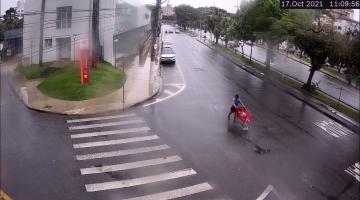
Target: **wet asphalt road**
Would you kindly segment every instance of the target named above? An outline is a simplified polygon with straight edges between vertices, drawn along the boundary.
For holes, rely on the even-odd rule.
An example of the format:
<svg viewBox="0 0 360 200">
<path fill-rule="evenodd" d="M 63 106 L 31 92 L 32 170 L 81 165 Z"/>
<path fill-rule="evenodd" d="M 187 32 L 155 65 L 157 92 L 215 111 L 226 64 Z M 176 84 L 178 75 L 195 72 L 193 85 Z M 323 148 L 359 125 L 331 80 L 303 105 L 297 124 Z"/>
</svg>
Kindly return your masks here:
<svg viewBox="0 0 360 200">
<path fill-rule="evenodd" d="M 359 109 L 360 101 L 359 103 L 360 95 L 359 91 L 357 88 L 350 86 L 345 83 L 327 75 L 323 73 L 316 72 L 313 78 L 313 82 L 319 82 L 319 88 L 327 93 L 332 96 L 336 98 L 340 97 L 341 100 L 355 108 Z M 286 74 L 296 78 L 301 81 L 306 82 L 309 75 L 309 67 L 303 64 L 288 58 L 281 54 L 276 54 L 276 55 L 272 64 L 271 63 L 272 67 Z M 254 58 L 262 62 L 265 62 L 266 56 L 266 50 L 260 47 L 254 46 L 253 49 L 253 54 Z M 244 47 L 244 54 L 250 55 L 251 47 L 246 45 Z M 237 49 L 241 52 L 241 48 Z M 340 89 L 341 90 L 341 97 L 340 94 Z"/>
<path fill-rule="evenodd" d="M 166 191 L 206 182 L 212 186 L 212 190 L 186 197 L 181 199 L 222 199 L 249 200 L 258 198 L 270 184 L 274 189 L 265 199 L 279 200 L 281 195 L 282 199 L 297 200 L 328 200 L 332 198 L 344 200 L 359 199 L 359 182 L 343 171 L 359 160 L 359 136 L 348 132 L 343 128 L 331 126 L 325 127 L 334 129 L 326 132 L 314 123 L 318 122 L 323 127 L 333 121 L 312 108 L 288 95 L 277 88 L 251 75 L 232 64 L 222 57 L 185 34 L 171 34 L 167 40 L 173 40 L 177 58 L 175 66 L 164 66 L 162 71 L 164 88 L 157 98 L 164 99 L 170 94 L 175 94 L 178 88 L 171 86 L 185 84 L 186 88 L 175 96 L 146 107 L 139 106 L 125 112 L 134 114 L 146 123 L 130 124 L 118 128 L 135 128 L 146 126 L 152 129 L 147 133 L 136 133 L 136 136 L 158 135 L 161 139 L 148 141 L 81 149 L 74 149 L 72 145 L 83 142 L 126 138 L 130 135 L 104 136 L 96 138 L 70 139 L 69 134 L 83 133 L 90 130 L 80 130 L 70 131 L 66 121 L 75 117 L 54 115 L 27 110 L 10 90 L 6 78 L 2 73 L 1 86 L 1 188 L 15 199 L 122 199 Z M 195 169 L 197 175 L 126 188 L 86 193 L 85 184 L 122 180 L 181 170 L 188 168 Z M 129 170 L 122 172 L 81 175 L 80 168 L 130 162 L 168 156 L 177 155 L 183 158 L 181 162 L 172 163 Z M 235 129 L 228 130 L 229 126 L 226 116 L 234 93 L 238 93 L 241 99 L 254 115 L 254 119 L 247 133 L 240 132 Z M 170 145 L 170 150 L 84 161 L 75 160 L 73 156 L 93 153 L 153 146 L 163 144 Z M 255 145 L 271 151 L 261 155 L 254 151 Z M 95 131 L 111 130 L 109 128 L 99 128 Z M 115 112 L 104 115 L 119 114 Z M 183 84 L 181 72 L 185 81 Z"/>
</svg>

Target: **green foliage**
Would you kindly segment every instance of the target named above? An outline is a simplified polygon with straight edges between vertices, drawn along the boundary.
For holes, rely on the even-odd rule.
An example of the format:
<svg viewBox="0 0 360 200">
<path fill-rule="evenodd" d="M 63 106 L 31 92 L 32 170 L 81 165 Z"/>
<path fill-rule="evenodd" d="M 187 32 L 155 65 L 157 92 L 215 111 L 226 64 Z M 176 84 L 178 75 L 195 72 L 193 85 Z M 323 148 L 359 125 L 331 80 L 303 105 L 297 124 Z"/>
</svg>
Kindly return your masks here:
<svg viewBox="0 0 360 200">
<path fill-rule="evenodd" d="M 3 15 L 3 19 L 2 23 L 5 25 L 5 29 L 8 30 L 12 29 L 21 28 L 23 25 L 23 19 L 20 19 L 17 13 L 15 8 L 9 8 L 5 13 L 5 15 Z"/>
<path fill-rule="evenodd" d="M 229 27 L 230 29 L 231 20 L 228 13 L 226 11 L 214 7 L 214 13 L 208 16 L 205 22 L 206 28 L 208 30 L 213 34 L 214 34 L 216 45 L 218 42 L 218 40 L 221 35 L 226 36 L 224 35 L 229 35 L 227 34 Z"/>
<path fill-rule="evenodd" d="M 176 7 L 175 8 L 175 12 L 177 23 L 178 25 L 182 27 L 183 27 L 186 31 L 187 27 L 196 26 L 197 23 L 199 18 L 199 14 L 197 10 L 191 6 L 182 4 Z"/>
<path fill-rule="evenodd" d="M 122 73 L 114 68 L 108 64 L 103 63 L 98 65 L 98 67 L 96 70 L 90 69 L 90 81 L 88 85 L 81 84 L 80 79 L 80 69 L 72 65 L 67 65 L 57 71 L 42 82 L 38 85 L 38 89 L 45 94 L 50 96 L 56 98 L 64 100 L 72 100 L 74 101 L 90 99 L 108 94 L 122 87 L 124 83 L 125 77 Z"/>
<path fill-rule="evenodd" d="M 47 62 L 49 63 L 44 63 L 43 66 L 39 66 L 38 64 L 34 64 L 30 66 L 20 66 L 16 69 L 21 73 L 28 79 L 32 79 L 45 78 L 47 77 L 57 70 L 58 70 L 58 68 L 50 67 L 52 63 L 53 62 Z"/>
<path fill-rule="evenodd" d="M 314 72 L 320 70 L 320 68 L 324 65 L 326 60 L 330 54 L 330 50 L 332 47 L 330 41 L 331 37 L 327 34 L 323 32 L 317 33 L 313 31 L 301 31 L 301 30 L 296 33 L 294 40 L 295 45 L 306 54 L 310 57 L 311 63 L 311 67 L 309 77 L 307 82 L 304 86 L 305 89 L 311 89 L 311 83 Z"/>
</svg>

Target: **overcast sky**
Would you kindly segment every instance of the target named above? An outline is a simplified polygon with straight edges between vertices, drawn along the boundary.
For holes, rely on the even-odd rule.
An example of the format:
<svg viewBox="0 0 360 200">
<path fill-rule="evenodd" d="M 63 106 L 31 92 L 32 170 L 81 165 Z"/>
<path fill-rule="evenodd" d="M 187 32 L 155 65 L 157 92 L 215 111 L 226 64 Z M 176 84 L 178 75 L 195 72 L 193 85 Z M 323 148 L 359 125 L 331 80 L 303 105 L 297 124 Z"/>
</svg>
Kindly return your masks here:
<svg viewBox="0 0 360 200">
<path fill-rule="evenodd" d="M 190 5 L 194 7 L 211 6 L 216 5 L 214 6 L 219 7 L 233 13 L 236 11 L 236 7 L 238 2 L 238 0 L 223 0 L 219 1 L 213 0 L 169 0 L 171 5 L 176 6 L 182 4 L 186 4 Z M 8 8 L 16 6 L 17 0 L 0 0 L 1 2 L 1 15 L 3 15 Z M 143 3 L 148 4 L 155 4 L 156 0 L 141 0 Z M 358 9 L 356 10 L 355 11 L 355 17 L 354 15 L 355 20 L 359 21 L 359 9 Z M 163 4 L 165 5 L 167 2 Z"/>
</svg>

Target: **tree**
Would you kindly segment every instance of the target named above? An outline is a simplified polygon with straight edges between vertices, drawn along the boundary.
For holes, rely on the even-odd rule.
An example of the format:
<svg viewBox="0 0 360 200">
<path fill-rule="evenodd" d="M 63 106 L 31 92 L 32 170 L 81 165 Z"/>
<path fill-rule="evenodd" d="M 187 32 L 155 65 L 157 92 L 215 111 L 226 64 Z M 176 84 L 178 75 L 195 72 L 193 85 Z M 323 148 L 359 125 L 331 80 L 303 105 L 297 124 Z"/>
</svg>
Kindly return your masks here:
<svg viewBox="0 0 360 200">
<path fill-rule="evenodd" d="M 194 8 L 189 5 L 185 5 L 183 4 L 176 7 L 175 8 L 175 12 L 177 23 L 178 25 L 182 27 L 186 30 L 189 26 L 193 26 L 194 25 L 193 23 L 198 21 L 199 15 L 198 11 Z"/>
<path fill-rule="evenodd" d="M 267 49 L 266 55 L 266 59 L 265 63 L 267 68 L 271 67 L 270 66 L 270 61 L 273 55 L 273 50 L 275 46 L 286 39 L 286 35 L 287 31 L 283 26 L 285 21 L 279 22 L 288 12 L 288 10 L 280 9 L 279 4 L 279 0 L 257 0 L 253 2 L 254 5 L 249 7 L 246 13 L 247 17 L 251 22 L 252 30 L 256 37 L 256 38 L 261 39 L 266 43 Z"/>
<path fill-rule="evenodd" d="M 322 32 L 318 33 L 310 30 L 306 31 L 307 30 L 303 31 L 301 30 L 296 33 L 295 39 L 294 37 L 294 42 L 297 47 L 303 51 L 310 57 L 311 63 L 310 73 L 307 81 L 303 86 L 304 89 L 310 90 L 310 91 L 314 89 L 312 86 L 312 79 L 315 72 L 321 69 L 321 67 L 325 64 L 326 60 L 329 56 L 331 47 L 329 34 Z"/>
<path fill-rule="evenodd" d="M 229 15 L 227 12 L 222 9 L 219 9 L 214 7 L 214 14 L 208 16 L 205 22 L 207 29 L 208 30 L 214 35 L 215 39 L 215 43 L 218 44 L 218 40 L 221 35 L 225 29 L 226 30 L 229 27 L 225 27 L 228 26 L 230 24 L 227 18 Z M 224 23 L 226 19 L 226 24 L 224 24 Z"/>
<path fill-rule="evenodd" d="M 15 8 L 9 8 L 5 13 L 5 15 L 3 15 L 3 19 L 2 23 L 5 25 L 5 29 L 8 30 L 12 29 L 21 28 L 23 25 L 23 19 L 20 19 L 18 14 L 17 13 Z"/>
<path fill-rule="evenodd" d="M 238 44 L 240 44 L 242 50 L 242 54 L 244 57 L 244 51 L 243 47 L 247 41 L 251 41 L 251 43 L 255 42 L 256 38 L 254 34 L 254 24 L 255 22 L 253 21 L 256 16 L 252 15 L 256 13 L 250 12 L 251 9 L 253 9 L 254 3 L 252 2 L 243 1 L 241 4 L 241 10 L 238 11 L 233 18 L 233 22 L 232 26 L 235 31 L 234 37 L 237 39 L 235 40 L 242 41 Z M 252 59 L 252 54 L 250 54 L 250 62 Z M 252 46 L 254 45 L 251 45 L 251 53 L 252 51 Z"/>
</svg>

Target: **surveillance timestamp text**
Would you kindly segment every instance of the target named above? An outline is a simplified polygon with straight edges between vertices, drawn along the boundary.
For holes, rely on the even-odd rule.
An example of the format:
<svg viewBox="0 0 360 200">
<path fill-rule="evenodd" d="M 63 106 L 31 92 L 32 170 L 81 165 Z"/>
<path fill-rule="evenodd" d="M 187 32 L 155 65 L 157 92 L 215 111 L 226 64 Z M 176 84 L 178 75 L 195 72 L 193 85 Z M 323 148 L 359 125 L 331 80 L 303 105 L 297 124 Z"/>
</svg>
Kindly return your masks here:
<svg viewBox="0 0 360 200">
<path fill-rule="evenodd" d="M 289 9 L 359 9 L 360 7 L 360 0 L 280 0 L 280 8 Z"/>
</svg>

